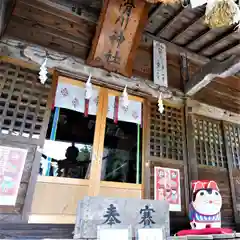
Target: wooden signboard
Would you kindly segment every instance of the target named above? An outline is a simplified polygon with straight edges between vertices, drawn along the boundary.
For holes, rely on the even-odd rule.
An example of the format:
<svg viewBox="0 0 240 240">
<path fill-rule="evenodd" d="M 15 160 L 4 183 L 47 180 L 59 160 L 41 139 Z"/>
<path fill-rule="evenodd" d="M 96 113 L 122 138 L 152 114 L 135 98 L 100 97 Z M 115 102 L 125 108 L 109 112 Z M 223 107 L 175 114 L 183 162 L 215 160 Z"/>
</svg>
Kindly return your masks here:
<svg viewBox="0 0 240 240">
<path fill-rule="evenodd" d="M 15 206 L 19 189 L 25 162 L 27 154 L 27 150 L 23 149 L 7 147 L 0 146 L 0 206 Z"/>
<path fill-rule="evenodd" d="M 165 44 L 163 44 L 159 42 L 154 40 L 153 43 L 153 61 L 154 79 L 154 83 L 160 86 L 168 88 L 168 84 L 167 67 L 167 52 Z"/>
<path fill-rule="evenodd" d="M 111 72 L 117 72 L 128 77 L 132 76 L 132 68 L 134 56 L 140 40 L 141 34 L 148 16 L 148 12 L 147 3 L 143 0 L 106 0 L 104 3 L 96 32 L 95 38 L 94 38 L 91 51 L 87 61 L 89 65 L 103 68 Z"/>
</svg>

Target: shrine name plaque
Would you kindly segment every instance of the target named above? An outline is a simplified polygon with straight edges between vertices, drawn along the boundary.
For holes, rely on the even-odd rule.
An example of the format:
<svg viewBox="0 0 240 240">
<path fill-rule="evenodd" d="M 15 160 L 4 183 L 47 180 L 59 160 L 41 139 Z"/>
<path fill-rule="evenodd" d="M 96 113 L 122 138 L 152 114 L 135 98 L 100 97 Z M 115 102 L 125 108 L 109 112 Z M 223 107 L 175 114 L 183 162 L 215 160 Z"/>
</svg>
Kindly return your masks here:
<svg viewBox="0 0 240 240">
<path fill-rule="evenodd" d="M 148 16 L 148 4 L 143 0 L 105 0 L 99 20 L 92 46 L 91 51 L 86 62 L 91 66 L 103 68 L 111 72 L 117 72 L 128 77 L 132 75 L 133 62 L 137 47 L 140 41 L 142 32 Z"/>
</svg>

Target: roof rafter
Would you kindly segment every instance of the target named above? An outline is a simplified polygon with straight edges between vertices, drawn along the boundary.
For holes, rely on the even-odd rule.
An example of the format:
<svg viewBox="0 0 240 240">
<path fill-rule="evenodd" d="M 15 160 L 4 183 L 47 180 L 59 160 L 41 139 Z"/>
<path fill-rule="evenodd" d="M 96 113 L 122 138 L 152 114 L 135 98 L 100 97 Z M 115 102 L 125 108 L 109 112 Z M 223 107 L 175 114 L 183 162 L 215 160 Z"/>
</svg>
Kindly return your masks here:
<svg viewBox="0 0 240 240">
<path fill-rule="evenodd" d="M 203 20 L 203 17 L 199 17 L 195 19 L 192 19 L 194 20 L 190 22 L 190 24 L 186 27 L 188 28 L 186 28 L 180 32 L 176 34 L 172 40 L 173 42 L 177 42 L 179 38 L 181 38 L 194 24 L 198 23 Z"/>
<path fill-rule="evenodd" d="M 183 14 L 186 9 L 186 8 L 181 7 L 177 12 L 175 17 L 170 19 L 169 22 L 168 20 L 164 27 L 162 27 L 156 31 L 155 35 L 157 36 L 161 36 L 161 34 L 165 31 L 171 26 L 175 24 L 178 20 L 179 17 Z"/>
</svg>

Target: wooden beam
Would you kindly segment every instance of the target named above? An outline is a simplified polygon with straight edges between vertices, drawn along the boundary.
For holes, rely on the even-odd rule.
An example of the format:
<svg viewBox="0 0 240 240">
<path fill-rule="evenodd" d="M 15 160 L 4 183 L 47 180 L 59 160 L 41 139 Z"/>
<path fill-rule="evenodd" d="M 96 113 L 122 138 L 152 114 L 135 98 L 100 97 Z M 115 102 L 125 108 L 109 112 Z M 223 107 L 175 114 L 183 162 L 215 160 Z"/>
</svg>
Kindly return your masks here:
<svg viewBox="0 0 240 240">
<path fill-rule="evenodd" d="M 234 56 L 223 62 L 221 62 L 214 60 L 211 61 L 202 67 L 191 79 L 185 86 L 185 94 L 189 96 L 193 95 L 208 84 L 216 77 L 225 78 L 234 75 L 240 71 L 240 64 L 239 57 L 235 56 Z"/>
<path fill-rule="evenodd" d="M 207 104 L 199 102 L 199 101 L 188 98 L 186 102 L 188 107 L 192 108 L 191 109 L 191 113 L 194 114 L 204 116 L 210 118 L 217 119 L 215 120 L 225 121 L 233 123 L 238 124 L 240 125 L 240 114 L 234 113 L 217 107 L 211 106 Z"/>
<path fill-rule="evenodd" d="M 147 21 L 149 5 L 145 1 L 137 0 L 133 3 L 124 3 L 124 1 L 106 0 L 104 3 L 97 27 L 95 36 L 93 40 L 91 51 L 87 60 L 87 63 L 92 66 L 103 68 L 110 72 L 116 72 L 129 77 L 132 75 L 133 61 L 138 46 L 140 41 L 142 32 Z"/>
<path fill-rule="evenodd" d="M 4 33 L 8 23 L 9 23 L 10 18 L 15 5 L 16 0 L 1 0 L 0 3 L 0 39 L 1 39 Z"/>
<path fill-rule="evenodd" d="M 24 61 L 31 63 L 36 63 L 40 66 L 43 62 L 48 53 L 47 67 L 51 69 L 54 68 L 58 71 L 72 77 L 81 79 L 86 81 L 90 73 L 92 74 L 93 83 L 95 81 L 98 85 L 111 86 L 116 89 L 122 90 L 127 85 L 130 93 L 141 96 L 157 98 L 159 97 L 159 92 L 160 90 L 164 91 L 162 96 L 165 98 L 172 99 L 169 101 L 178 103 L 182 99 L 173 97 L 171 90 L 172 90 L 179 96 L 183 97 L 182 93 L 174 89 L 168 90 L 161 89 L 159 86 L 148 80 L 135 77 L 129 78 L 122 76 L 118 74 L 110 73 L 104 70 L 86 65 L 82 59 L 75 57 L 70 56 L 66 54 L 62 54 L 43 47 L 30 44 L 26 43 L 26 42 L 9 39 L 5 39 L 0 42 L 0 56 L 6 56 Z"/>
<path fill-rule="evenodd" d="M 202 56 L 191 51 L 183 47 L 181 47 L 176 44 L 172 43 L 168 41 L 152 35 L 151 33 L 145 32 L 143 35 L 142 44 L 148 46 L 146 47 L 150 47 L 152 44 L 152 40 L 155 40 L 160 42 L 166 45 L 167 49 L 167 52 L 171 54 L 178 55 L 181 53 L 185 53 L 189 59 L 191 59 L 194 63 L 203 65 L 204 64 L 208 63 L 210 60 L 209 58 Z"/>
</svg>

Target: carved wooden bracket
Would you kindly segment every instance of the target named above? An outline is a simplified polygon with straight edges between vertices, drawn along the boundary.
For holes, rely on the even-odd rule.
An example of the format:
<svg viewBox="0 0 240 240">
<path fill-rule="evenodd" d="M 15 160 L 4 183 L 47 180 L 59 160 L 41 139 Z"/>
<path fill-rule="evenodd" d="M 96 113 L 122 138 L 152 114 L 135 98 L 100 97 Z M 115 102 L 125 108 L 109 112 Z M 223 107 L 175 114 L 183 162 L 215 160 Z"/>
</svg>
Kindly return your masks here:
<svg viewBox="0 0 240 240">
<path fill-rule="evenodd" d="M 93 42 L 91 51 L 88 58 L 87 63 L 92 66 L 103 68 L 111 72 L 116 72 L 129 77 L 132 75 L 133 61 L 137 47 L 140 41 L 141 35 L 148 16 L 148 4 L 143 0 L 105 0 L 103 6 L 96 32 Z"/>
<path fill-rule="evenodd" d="M 212 60 L 208 63 L 203 66 L 197 73 L 192 76 L 190 80 L 185 86 L 185 94 L 189 96 L 191 96 L 195 94 L 195 93 L 199 91 L 208 84 L 215 78 L 217 77 L 224 78 L 235 75 L 236 74 L 240 71 L 240 63 L 239 56 L 233 56 L 228 59 L 222 62 L 216 61 L 217 60 Z"/>
</svg>

